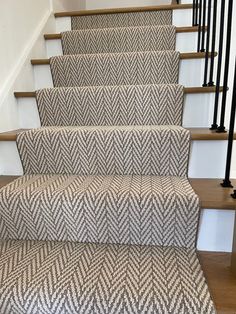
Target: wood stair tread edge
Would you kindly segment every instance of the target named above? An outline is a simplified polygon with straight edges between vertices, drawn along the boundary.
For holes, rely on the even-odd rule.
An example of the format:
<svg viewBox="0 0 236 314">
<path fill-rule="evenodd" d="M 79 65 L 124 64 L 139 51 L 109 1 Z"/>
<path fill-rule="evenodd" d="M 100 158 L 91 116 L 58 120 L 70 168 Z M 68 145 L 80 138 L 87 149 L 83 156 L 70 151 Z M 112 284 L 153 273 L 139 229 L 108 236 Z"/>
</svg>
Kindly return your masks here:
<svg viewBox="0 0 236 314">
<path fill-rule="evenodd" d="M 224 179 L 202 178 L 190 178 L 189 180 L 195 192 L 199 195 L 202 208 L 215 209 L 236 210 L 236 200 L 232 198 L 230 194 L 232 193 L 233 189 L 231 188 L 223 188 L 221 185 Z M 232 185 L 236 186 L 236 179 L 232 179 Z"/>
<path fill-rule="evenodd" d="M 206 54 L 205 52 L 187 52 L 183 53 L 180 53 L 180 58 L 181 60 L 192 59 L 204 59 Z M 34 65 L 49 65 L 50 63 L 50 59 L 44 58 L 46 59 L 31 59 L 31 64 Z M 214 56 L 216 57 L 217 56 L 217 52 L 214 52 Z M 211 52 L 209 52 L 209 59 L 211 55 Z"/>
<path fill-rule="evenodd" d="M 201 204 L 201 208 L 211 209 L 232 210 L 236 210 L 236 200 L 231 197 L 230 194 L 232 190 L 231 188 L 223 188 L 219 185 L 222 181 L 221 179 L 203 178 L 190 178 L 189 181 L 195 191 L 199 196 Z M 0 188 L 1 188 L 9 183 L 20 177 L 16 176 L 0 175 Z M 236 179 L 232 179 L 232 183 L 236 187 Z"/>
<path fill-rule="evenodd" d="M 214 93 L 216 88 L 217 87 L 205 87 L 199 86 L 201 87 L 185 87 L 184 89 L 184 93 L 186 94 L 190 94 L 207 93 Z M 14 96 L 17 98 L 35 98 L 36 96 L 36 92 L 34 91 L 27 92 L 23 92 L 17 91 L 19 92 L 14 92 Z M 220 92 L 224 91 L 223 90 L 223 86 L 220 87 Z"/>
<path fill-rule="evenodd" d="M 228 138 L 228 133 L 217 133 L 206 128 L 187 128 L 191 133 L 191 139 L 194 141 L 206 141 L 204 140 L 214 141 L 218 140 L 220 141 L 229 139 Z M 15 141 L 18 133 L 29 130 L 30 129 L 17 129 L 19 130 L 15 130 L 7 132 L 0 133 L 0 141 Z M 234 140 L 236 140 L 236 133 L 234 133 Z"/>
<path fill-rule="evenodd" d="M 176 27 L 176 33 L 182 33 L 197 32 L 198 30 L 198 26 L 186 26 L 184 27 Z M 62 37 L 61 33 L 47 33 L 49 34 L 44 34 L 44 39 L 49 40 L 57 40 L 62 38 Z M 73 31 L 72 29 L 71 31 Z"/>
<path fill-rule="evenodd" d="M 117 8 L 106 9 L 86 10 L 74 11 L 70 11 L 58 12 L 54 13 L 55 18 L 56 17 L 64 17 L 79 16 L 94 15 L 113 14 L 124 13 L 139 12 L 152 11 L 169 10 L 188 9 L 192 9 L 193 5 L 191 4 L 169 4 L 167 5 L 148 6 L 138 7 Z"/>
</svg>

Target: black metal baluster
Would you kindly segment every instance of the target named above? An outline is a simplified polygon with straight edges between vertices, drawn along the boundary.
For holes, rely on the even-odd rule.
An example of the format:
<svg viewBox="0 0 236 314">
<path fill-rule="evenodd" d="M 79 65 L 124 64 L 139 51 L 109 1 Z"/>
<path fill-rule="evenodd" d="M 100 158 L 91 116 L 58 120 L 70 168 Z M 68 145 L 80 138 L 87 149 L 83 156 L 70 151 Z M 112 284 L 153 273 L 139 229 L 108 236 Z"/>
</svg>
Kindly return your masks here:
<svg viewBox="0 0 236 314">
<path fill-rule="evenodd" d="M 217 1 L 219 0 L 214 0 L 213 15 L 212 32 L 212 37 L 211 54 L 210 70 L 209 81 L 208 86 L 214 86 L 213 78 L 214 72 L 214 68 L 215 58 L 214 54 L 215 50 L 216 36 L 216 31 L 217 13 Z"/>
<path fill-rule="evenodd" d="M 225 132 L 225 125 L 224 127 L 225 119 L 226 101 L 227 97 L 228 81 L 229 68 L 230 56 L 231 42 L 232 24 L 233 4 L 233 0 L 229 0 L 228 7 L 228 13 L 227 30 L 226 49 L 225 62 L 224 77 L 223 88 L 222 103 L 221 108 L 220 125 L 217 130 L 217 132 Z"/>
<path fill-rule="evenodd" d="M 202 0 L 199 0 L 199 11 L 198 26 L 198 40 L 197 49 L 198 53 L 200 51 L 201 43 L 201 38 L 202 22 Z"/>
<path fill-rule="evenodd" d="M 218 109 L 219 102 L 220 84 L 221 75 L 222 61 L 223 48 L 224 32 L 224 26 L 225 6 L 225 0 L 222 0 L 221 3 L 221 9 L 220 28 L 219 48 L 218 57 L 217 77 L 216 86 L 215 101 L 214 108 L 213 123 L 210 129 L 213 130 L 217 129 L 218 127 L 217 123 Z"/>
<path fill-rule="evenodd" d="M 196 16 L 196 12 L 195 14 L 196 8 L 196 0 L 193 0 L 193 5 L 192 20 L 192 26 L 195 26 L 196 24 L 195 18 Z"/>
<path fill-rule="evenodd" d="M 234 80 L 233 93 L 231 111 L 230 121 L 229 132 L 228 140 L 227 159 L 226 164 L 225 179 L 224 179 L 222 184 L 220 184 L 224 187 L 232 187 L 230 179 L 230 171 L 231 167 L 232 151 L 233 146 L 234 130 L 235 123 L 236 105 L 236 60 L 235 58 L 235 63 Z M 232 197 L 234 197 L 234 194 L 232 194 Z"/>
<path fill-rule="evenodd" d="M 198 16 L 199 6 L 199 2 L 200 1 L 196 0 L 196 4 L 195 15 L 195 26 L 199 25 L 198 24 Z"/>
<path fill-rule="evenodd" d="M 208 0 L 208 10 L 207 27 L 207 33 L 206 48 L 205 63 L 204 78 L 203 87 L 205 87 L 209 84 L 207 84 L 208 73 L 209 55 L 210 36 L 211 32 L 211 0 Z"/>
<path fill-rule="evenodd" d="M 203 0 L 203 12 L 202 27 L 202 34 L 201 32 L 202 37 L 201 46 L 201 50 L 199 51 L 204 52 L 205 52 L 205 36 L 206 20 L 206 5 L 207 1 L 205 0 Z"/>
</svg>

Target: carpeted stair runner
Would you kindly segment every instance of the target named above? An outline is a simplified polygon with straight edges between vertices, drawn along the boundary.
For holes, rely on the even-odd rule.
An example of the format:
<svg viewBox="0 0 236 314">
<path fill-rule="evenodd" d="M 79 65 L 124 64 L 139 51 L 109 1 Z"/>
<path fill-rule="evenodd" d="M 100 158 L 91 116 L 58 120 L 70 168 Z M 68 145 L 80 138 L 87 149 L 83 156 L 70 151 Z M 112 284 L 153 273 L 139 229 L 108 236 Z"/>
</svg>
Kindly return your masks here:
<svg viewBox="0 0 236 314">
<path fill-rule="evenodd" d="M 175 50 L 176 36 L 176 30 L 174 26 L 170 25 L 166 25 L 164 26 L 154 26 L 134 27 L 118 28 L 102 29 L 82 30 L 70 31 L 62 33 L 62 43 L 63 51 L 64 55 L 79 54 L 114 53 L 140 51 L 152 51 L 171 50 Z"/>
<path fill-rule="evenodd" d="M 64 53 L 73 54 L 50 58 L 50 64 L 55 88 L 37 91 L 36 95 L 42 128 L 20 133 L 17 137 L 17 144 L 25 174 L 0 190 L 0 314 L 144 314 L 214 314 L 215 310 L 196 253 L 196 243 L 199 214 L 199 200 L 187 179 L 190 144 L 190 132 L 181 127 L 183 108 L 183 86 L 178 85 L 179 53 L 174 51 L 175 43 L 175 31 L 171 25 L 172 11 L 162 11 L 110 14 L 72 17 L 72 29 L 77 30 L 62 34 Z M 168 43 L 165 36 L 171 36 Z M 118 43 L 111 43 L 115 37 Z"/>
<path fill-rule="evenodd" d="M 136 12 L 130 13 L 105 14 L 99 15 L 74 16 L 72 16 L 71 20 L 71 24 L 72 30 L 81 29 L 93 29 L 110 28 L 114 28 L 138 26 L 166 25 L 172 25 L 172 10 L 164 10 L 162 11 Z"/>
<path fill-rule="evenodd" d="M 135 85 L 158 84 L 178 84 L 179 64 L 179 52 L 173 51 L 165 51 L 157 52 L 153 51 L 151 52 L 136 52 L 126 53 L 104 54 L 74 55 L 51 57 L 50 63 L 54 85 L 56 87 L 94 86 L 111 85 Z"/>
<path fill-rule="evenodd" d="M 0 248 L 0 260 L 1 266 L 0 273 L 2 280 L 0 291 L 3 313 L 35 313 L 40 314 L 51 313 L 55 314 L 100 313 L 114 314 L 127 313 L 159 313 L 163 314 L 174 313 L 183 313 L 210 314 L 214 312 L 211 300 L 195 250 L 171 247 L 97 244 L 82 244 L 66 242 L 9 241 L 3 242 Z"/>
<path fill-rule="evenodd" d="M 199 211 L 199 201 L 186 178 L 182 177 L 146 175 L 96 175 L 92 176 L 86 175 L 46 175 L 25 175 L 11 184 L 2 192 L 0 197 L 1 205 L 0 209 L 1 231 L 0 235 L 2 239 L 43 240 L 89 242 L 98 243 L 170 246 L 194 249 L 195 244 Z"/>
<path fill-rule="evenodd" d="M 157 175 L 186 176 L 187 172 L 190 141 L 190 132 L 182 127 L 176 126 L 84 126 L 82 127 L 47 127 L 23 132 L 18 135 L 17 142 L 18 148 L 22 161 L 24 173 L 31 174 L 43 173 L 56 174 L 113 175 L 111 174 L 128 175 L 140 174 L 147 175 Z"/>
<path fill-rule="evenodd" d="M 43 89 L 36 92 L 36 97 L 42 126 L 73 126 L 120 125 L 182 125 L 183 104 L 184 98 L 183 86 L 175 84 L 166 84 L 164 85 L 143 85 L 109 86 L 90 87 L 58 88 Z"/>
</svg>

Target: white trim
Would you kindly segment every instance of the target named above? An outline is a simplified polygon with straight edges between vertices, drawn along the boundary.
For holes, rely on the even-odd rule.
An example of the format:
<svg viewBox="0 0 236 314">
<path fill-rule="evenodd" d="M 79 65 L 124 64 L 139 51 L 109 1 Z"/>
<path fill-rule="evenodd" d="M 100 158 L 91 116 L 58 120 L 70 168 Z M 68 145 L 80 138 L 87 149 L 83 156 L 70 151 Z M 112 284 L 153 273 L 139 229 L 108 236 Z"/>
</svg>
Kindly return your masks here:
<svg viewBox="0 0 236 314">
<path fill-rule="evenodd" d="M 0 93 L 0 105 L 2 104 L 8 95 L 9 92 L 14 84 L 14 83 L 23 67 L 25 62 L 30 54 L 32 49 L 40 35 L 42 31 L 50 16 L 52 11 L 51 10 L 46 12 L 46 13 L 39 24 L 36 28 L 33 34 L 29 40 L 23 51 L 19 57 L 15 65 L 12 69 L 1 88 Z"/>
</svg>

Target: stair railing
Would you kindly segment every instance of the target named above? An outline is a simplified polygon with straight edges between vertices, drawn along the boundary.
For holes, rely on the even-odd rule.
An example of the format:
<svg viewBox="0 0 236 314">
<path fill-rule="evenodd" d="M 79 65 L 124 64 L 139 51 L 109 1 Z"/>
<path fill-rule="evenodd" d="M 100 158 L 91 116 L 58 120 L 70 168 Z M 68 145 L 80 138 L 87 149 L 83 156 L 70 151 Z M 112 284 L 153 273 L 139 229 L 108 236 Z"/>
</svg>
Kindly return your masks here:
<svg viewBox="0 0 236 314">
<path fill-rule="evenodd" d="M 227 95 L 228 87 L 229 67 L 231 55 L 231 38 L 232 30 L 233 0 L 228 0 L 228 6 L 226 6 L 226 0 L 193 0 L 193 7 L 192 26 L 198 26 L 197 52 L 205 52 L 205 65 L 204 72 L 203 87 L 211 86 L 215 86 L 215 95 L 213 119 L 210 129 L 218 133 L 227 132 L 225 126 L 225 119 Z M 232 151 L 234 136 L 236 101 L 236 76 L 234 79 L 234 85 L 233 98 L 231 108 L 228 141 L 228 145 L 226 162 L 225 177 L 221 185 L 224 187 L 232 187 L 230 179 L 230 173 L 232 157 Z M 216 39 L 218 37 L 218 61 L 217 68 L 215 68 L 215 49 L 217 44 Z M 222 99 L 220 103 L 220 83 L 223 78 L 223 88 Z M 236 198 L 236 189 L 231 197 Z M 218 12 L 220 17 L 218 22 Z M 217 33 L 218 27 L 219 25 L 219 33 Z M 214 79 L 216 83 L 214 85 Z"/>
</svg>

